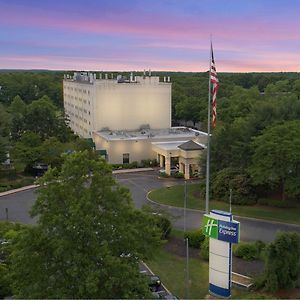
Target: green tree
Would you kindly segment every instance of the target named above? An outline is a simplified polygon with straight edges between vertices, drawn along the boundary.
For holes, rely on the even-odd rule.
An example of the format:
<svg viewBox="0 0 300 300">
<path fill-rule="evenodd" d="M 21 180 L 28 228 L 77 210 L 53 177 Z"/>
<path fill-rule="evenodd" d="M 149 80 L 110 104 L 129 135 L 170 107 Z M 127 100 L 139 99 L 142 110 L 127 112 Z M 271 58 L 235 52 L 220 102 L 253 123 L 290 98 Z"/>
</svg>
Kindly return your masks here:
<svg viewBox="0 0 300 300">
<path fill-rule="evenodd" d="M 24 118 L 26 111 L 26 105 L 23 101 L 19 95 L 18 95 L 16 96 L 15 96 L 9 108 L 9 110 L 12 116 L 11 129 L 11 136 L 14 141 L 19 140 L 24 132 L 25 130 L 25 118 Z"/>
<path fill-rule="evenodd" d="M 25 116 L 25 126 L 26 130 L 32 131 L 40 136 L 43 141 L 49 137 L 50 137 L 55 135 L 57 126 L 57 119 L 55 106 L 51 103 L 50 99 L 46 96 L 45 96 L 40 99 L 33 102 L 27 106 L 27 110 Z"/>
<path fill-rule="evenodd" d="M 213 176 L 212 181 L 212 194 L 215 199 L 227 202 L 229 203 L 230 189 L 232 189 L 232 204 L 254 204 L 256 201 L 254 192 L 249 175 L 245 173 L 240 169 L 228 168 L 224 168 L 217 173 Z"/>
<path fill-rule="evenodd" d="M 255 138 L 252 143 L 254 154 L 252 158 L 252 164 L 249 168 L 249 171 L 255 184 L 263 184 L 276 185 L 281 187 L 282 194 L 282 198 L 284 201 L 285 194 L 292 196 L 296 196 L 300 194 L 300 167 L 300 120 L 295 120 L 272 126 L 264 130 L 261 135 Z"/>
<path fill-rule="evenodd" d="M 19 95 L 18 95 L 14 97 L 12 102 L 9 107 L 9 111 L 14 115 L 21 114 L 19 115 L 24 115 L 26 110 L 26 105 L 24 101 L 23 101 Z"/>
<path fill-rule="evenodd" d="M 4 162 L 6 160 L 7 156 L 6 156 L 9 150 L 9 144 L 10 146 L 9 139 L 9 129 L 11 125 L 11 118 L 9 114 L 6 110 L 4 106 L 1 103 L 0 106 L 0 163 Z"/>
<path fill-rule="evenodd" d="M 1 299 L 7 296 L 11 296 L 12 294 L 11 286 L 11 282 L 9 274 L 10 266 L 10 261 L 9 257 L 13 250 L 14 244 L 14 240 L 19 232 L 20 233 L 24 226 L 17 223 L 4 222 L 0 222 L 0 239 L 9 243 L 1 243 L 0 246 L 0 297 Z"/>
<path fill-rule="evenodd" d="M 176 109 L 176 116 L 179 120 L 180 119 L 187 121 L 191 120 L 195 124 L 198 120 L 199 122 L 199 116 L 200 108 L 199 104 L 200 104 L 198 99 L 193 97 L 189 97 L 191 98 L 186 98 L 178 103 L 177 102 Z"/>
<path fill-rule="evenodd" d="M 59 141 L 56 137 L 50 137 L 49 139 L 45 140 L 42 144 L 40 148 L 40 155 L 43 162 L 49 165 L 53 168 L 56 167 L 60 167 L 63 162 L 63 159 L 62 154 L 65 150 L 65 145 Z"/>
<path fill-rule="evenodd" d="M 41 186 L 38 198 L 32 210 L 33 216 L 38 216 L 38 225 L 28 230 L 19 238 L 12 256 L 12 270 L 13 290 L 15 298 L 150 298 L 146 279 L 139 272 L 138 266 L 141 259 L 150 258 L 160 243 L 160 234 L 153 216 L 133 208 L 128 190 L 119 186 L 113 178 L 110 167 L 102 160 L 97 161 L 89 159 L 87 151 L 67 156 L 60 173 L 57 169 L 50 169 L 40 181 Z"/>
<path fill-rule="evenodd" d="M 16 143 L 12 153 L 13 158 L 22 162 L 26 164 L 26 166 L 30 166 L 41 159 L 41 154 L 40 147 L 42 143 L 42 142 L 39 136 L 35 133 L 28 131 L 22 135 L 21 140 Z"/>
<path fill-rule="evenodd" d="M 266 261 L 264 274 L 265 282 L 265 286 L 266 290 L 274 292 L 278 290 L 283 288 L 285 289 L 299 286 L 300 274 L 300 235 L 296 233 L 289 233 L 279 233 L 276 237 L 275 241 L 267 247 L 266 256 Z"/>
<path fill-rule="evenodd" d="M 9 131 L 11 122 L 11 118 L 10 114 L 9 114 L 4 106 L 0 103 L 0 136 L 5 137 L 9 136 Z"/>
</svg>

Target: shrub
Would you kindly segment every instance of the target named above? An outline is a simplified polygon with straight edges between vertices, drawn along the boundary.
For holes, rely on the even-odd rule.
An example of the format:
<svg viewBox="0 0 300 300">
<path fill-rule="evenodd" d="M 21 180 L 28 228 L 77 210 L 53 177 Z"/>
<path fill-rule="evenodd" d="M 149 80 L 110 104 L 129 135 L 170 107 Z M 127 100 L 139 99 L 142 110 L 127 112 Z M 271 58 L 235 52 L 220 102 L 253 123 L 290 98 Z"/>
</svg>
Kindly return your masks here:
<svg viewBox="0 0 300 300">
<path fill-rule="evenodd" d="M 188 238 L 189 240 L 189 246 L 195 248 L 200 248 L 201 244 L 204 240 L 205 239 L 205 235 L 203 234 L 202 229 L 197 230 L 191 231 L 185 233 L 184 237 L 185 239 Z"/>
<path fill-rule="evenodd" d="M 300 235 L 297 233 L 290 232 L 286 233 L 278 233 L 274 242 L 270 243 L 266 250 L 266 259 L 264 275 L 265 277 L 265 287 L 267 291 L 275 292 L 279 289 L 285 288 L 285 289 L 289 288 L 298 287 L 300 280 Z"/>
<path fill-rule="evenodd" d="M 35 180 L 34 178 L 29 177 L 25 178 L 27 177 L 24 178 L 21 180 L 22 186 L 25 186 L 33 184 Z"/>
<path fill-rule="evenodd" d="M 152 163 L 152 160 L 151 159 L 147 159 L 145 160 L 141 160 L 140 166 L 143 167 L 150 167 Z"/>
<path fill-rule="evenodd" d="M 157 225 L 160 229 L 162 233 L 161 238 L 162 239 L 167 239 L 169 236 L 171 232 L 172 228 L 171 222 L 166 216 L 158 215 L 157 216 Z"/>
<path fill-rule="evenodd" d="M 200 249 L 200 253 L 203 259 L 207 260 L 208 262 L 209 258 L 209 239 L 210 238 L 206 237 L 205 238 L 201 245 Z"/>
<path fill-rule="evenodd" d="M 179 178 L 184 178 L 184 174 L 180 172 L 176 172 L 178 173 L 174 173 L 172 176 L 175 178 L 181 179 Z"/>
<path fill-rule="evenodd" d="M 134 161 L 130 163 L 130 168 L 138 168 L 138 162 L 136 161 Z"/>
<path fill-rule="evenodd" d="M 161 177 L 167 178 L 171 176 L 169 175 L 165 172 L 160 172 L 159 175 Z"/>
<path fill-rule="evenodd" d="M 16 170 L 14 169 L 3 169 L 1 170 L 0 171 L 0 178 L 4 178 L 8 179 L 13 180 L 17 177 Z"/>
<path fill-rule="evenodd" d="M 259 258 L 260 251 L 258 247 L 258 244 L 254 243 L 250 243 L 242 242 L 235 246 L 233 250 L 233 254 L 237 257 L 239 257 L 245 260 L 253 260 Z"/>
<path fill-rule="evenodd" d="M 111 165 L 113 170 L 123 169 L 121 168 L 123 168 L 123 165 L 121 164 L 113 164 Z"/>
</svg>

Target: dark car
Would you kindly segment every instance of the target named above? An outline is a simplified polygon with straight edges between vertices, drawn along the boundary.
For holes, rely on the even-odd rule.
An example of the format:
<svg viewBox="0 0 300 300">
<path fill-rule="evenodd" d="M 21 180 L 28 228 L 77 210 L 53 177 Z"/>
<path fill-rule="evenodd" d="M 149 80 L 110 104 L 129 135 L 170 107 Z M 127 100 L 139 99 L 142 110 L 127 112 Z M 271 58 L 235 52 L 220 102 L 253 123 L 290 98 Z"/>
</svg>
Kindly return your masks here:
<svg viewBox="0 0 300 300">
<path fill-rule="evenodd" d="M 152 292 L 153 299 L 159 300 L 163 299 L 172 300 L 176 300 L 180 299 L 175 296 L 171 294 L 169 294 L 164 290 L 163 290 L 156 292 Z"/>
<path fill-rule="evenodd" d="M 156 292 L 159 288 L 161 285 L 161 281 L 159 276 L 155 275 L 148 275 L 149 279 L 149 283 L 148 284 L 151 291 Z"/>
</svg>

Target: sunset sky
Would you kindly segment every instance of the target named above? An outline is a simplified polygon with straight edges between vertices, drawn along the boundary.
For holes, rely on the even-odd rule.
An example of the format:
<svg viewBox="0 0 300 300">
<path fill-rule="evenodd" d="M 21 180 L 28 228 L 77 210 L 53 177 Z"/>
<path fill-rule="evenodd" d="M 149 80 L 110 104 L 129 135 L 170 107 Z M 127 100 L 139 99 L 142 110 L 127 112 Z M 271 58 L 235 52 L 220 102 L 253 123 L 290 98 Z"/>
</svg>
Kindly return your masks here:
<svg viewBox="0 0 300 300">
<path fill-rule="evenodd" d="M 141 70 L 145 69 L 175 71 L 206 71 L 208 67 L 210 33 L 212 35 L 216 65 L 218 71 L 250 72 L 255 71 L 300 71 L 300 0 L 294 0 L 141 0 L 90 0 L 86 1 L 68 0 L 0 0 L 0 68 L 45 69 L 110 70 Z"/>
</svg>

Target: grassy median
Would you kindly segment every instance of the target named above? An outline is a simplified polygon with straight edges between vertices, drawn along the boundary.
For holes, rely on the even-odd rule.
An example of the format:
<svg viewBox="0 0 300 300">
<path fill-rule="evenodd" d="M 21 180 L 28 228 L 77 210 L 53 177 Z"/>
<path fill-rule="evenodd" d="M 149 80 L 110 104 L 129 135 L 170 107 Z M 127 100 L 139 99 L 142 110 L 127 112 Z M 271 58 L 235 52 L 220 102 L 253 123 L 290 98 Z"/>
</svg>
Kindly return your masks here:
<svg viewBox="0 0 300 300">
<path fill-rule="evenodd" d="M 159 275 L 164 285 L 169 289 L 171 293 L 182 299 L 186 299 L 186 280 L 185 278 L 186 258 L 169 252 L 163 247 L 156 253 L 154 258 L 147 262 L 148 265 L 155 274 Z M 203 260 L 200 258 L 191 258 L 189 260 L 189 291 L 188 298 L 193 299 L 203 299 L 208 293 L 208 262 Z M 259 292 L 248 291 L 236 288 L 232 288 L 232 299 L 253 299 L 272 298 L 269 296 L 264 295 Z M 172 236 L 178 238 L 183 237 L 183 232 L 176 230 L 172 231 Z"/>
<path fill-rule="evenodd" d="M 276 221 L 295 224 L 300 224 L 300 210 L 299 206 L 295 208 L 279 208 L 267 206 L 257 205 L 248 206 L 236 205 L 232 205 L 232 211 L 234 215 L 256 218 Z M 183 207 L 184 201 L 184 187 L 180 185 L 164 188 L 158 189 L 150 192 L 149 197 L 152 200 L 159 203 L 179 207 Z M 187 207 L 189 208 L 203 210 L 205 209 L 205 200 L 198 197 L 200 188 L 198 184 L 189 184 L 187 187 Z M 211 200 L 210 203 L 210 209 L 217 209 L 222 210 L 229 211 L 229 203 L 218 201 Z"/>
</svg>

